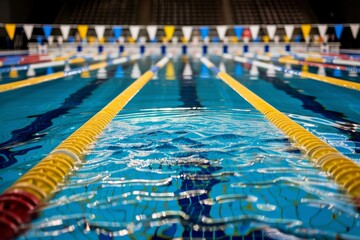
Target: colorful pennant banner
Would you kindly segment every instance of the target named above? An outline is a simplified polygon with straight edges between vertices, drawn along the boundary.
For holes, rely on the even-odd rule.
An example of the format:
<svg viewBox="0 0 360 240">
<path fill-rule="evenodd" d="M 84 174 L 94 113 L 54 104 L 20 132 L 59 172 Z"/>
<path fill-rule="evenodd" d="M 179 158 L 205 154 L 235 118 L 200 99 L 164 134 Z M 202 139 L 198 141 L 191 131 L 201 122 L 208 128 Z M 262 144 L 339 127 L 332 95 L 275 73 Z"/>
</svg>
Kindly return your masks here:
<svg viewBox="0 0 360 240">
<path fill-rule="evenodd" d="M 43 27 L 44 35 L 45 33 L 45 38 L 48 39 L 51 34 L 52 30 L 52 26 L 50 25 L 44 25 Z"/>
<path fill-rule="evenodd" d="M 11 41 L 12 40 L 13 40 L 15 35 L 16 25 L 14 24 L 5 24 L 5 28 L 8 35 Z"/>
<path fill-rule="evenodd" d="M 318 25 L 318 30 L 321 38 L 324 40 L 326 39 L 326 34 L 328 27 L 327 25 L 321 24 L 322 25 Z"/>
<path fill-rule="evenodd" d="M 250 25 L 249 28 L 244 29 L 244 26 L 233 26 L 232 28 L 236 37 L 228 36 L 227 38 L 227 32 L 230 26 L 224 25 L 220 25 L 215 27 L 218 37 L 214 36 L 213 42 L 226 41 L 230 40 L 236 42 L 242 37 L 245 36 L 244 41 L 249 39 L 250 35 L 253 41 L 257 41 L 261 27 L 267 33 L 262 37 L 265 42 L 272 40 L 278 43 L 280 35 L 276 36 L 277 28 L 284 28 L 286 36 L 285 41 L 288 42 L 292 39 L 295 27 L 295 25 L 285 25 L 281 26 L 275 25 L 267 25 L 263 27 L 260 25 Z M 323 41 L 327 42 L 327 32 L 329 25 L 324 24 L 310 25 L 312 24 L 303 24 L 300 28 L 303 36 L 306 42 L 310 42 L 310 36 L 312 27 L 317 27 L 320 36 Z M 346 27 L 350 28 L 353 37 L 356 39 L 360 29 L 360 24 L 356 23 L 357 24 L 342 24 L 330 25 L 334 27 L 336 37 L 340 40 L 344 29 Z M 163 27 L 165 38 L 174 42 L 178 42 L 178 36 L 175 36 L 175 26 L 168 25 Z M 48 43 L 53 42 L 55 38 L 51 37 L 53 25 L 42 25 L 41 28 L 43 29 L 44 35 L 42 39 L 47 39 Z M 138 40 L 141 28 L 140 26 L 130 26 L 129 29 L 131 36 L 129 39 L 130 43 Z M 183 41 L 188 42 L 191 38 L 194 27 L 192 26 L 184 26 L 181 28 L 183 35 Z M 202 40 L 209 41 L 210 33 L 210 26 L 202 26 L 197 28 L 198 29 Z M 156 41 L 157 30 L 160 27 L 153 25 L 145 27 L 149 37 L 152 42 Z M 32 36 L 35 24 L 17 25 L 23 29 L 27 39 L 30 40 Z M 105 25 L 95 25 L 94 27 L 97 39 L 102 41 L 105 33 L 106 27 Z M 15 36 L 16 24 L 3 24 L 10 39 L 13 40 Z M 88 32 L 88 25 L 78 25 L 77 30 L 81 38 L 82 39 L 86 39 Z M 122 26 L 111 26 L 114 36 L 113 40 L 120 40 L 123 28 Z M 71 25 L 61 25 L 60 28 L 63 40 L 67 40 L 69 36 Z M 297 35 L 295 41 L 300 41 L 301 36 Z M 195 42 L 199 42 L 199 36 L 195 36 Z"/>
<path fill-rule="evenodd" d="M 217 31 L 217 32 L 219 36 L 220 40 L 223 40 L 226 35 L 226 34 L 228 27 L 226 26 L 218 26 L 216 27 Z"/>
<path fill-rule="evenodd" d="M 139 35 L 140 30 L 140 26 L 131 26 L 129 27 L 130 33 L 131 35 L 134 40 L 137 40 Z"/>
<path fill-rule="evenodd" d="M 25 34 L 28 40 L 31 39 L 34 26 L 35 25 L 25 24 L 23 27 Z"/>
<path fill-rule="evenodd" d="M 291 40 L 291 39 L 293 35 L 294 30 L 294 26 L 292 25 L 285 25 L 284 27 L 286 35 L 289 40 Z"/>
<path fill-rule="evenodd" d="M 253 40 L 257 39 L 258 37 L 259 32 L 260 28 L 260 26 L 258 25 L 251 25 L 250 28 L 251 35 Z"/>
<path fill-rule="evenodd" d="M 169 40 L 171 40 L 174 34 L 175 30 L 175 26 L 164 26 L 164 30 L 166 38 Z"/>
<path fill-rule="evenodd" d="M 99 40 L 103 38 L 105 31 L 105 26 L 101 25 L 97 25 L 94 27 L 97 38 Z"/>
<path fill-rule="evenodd" d="M 156 40 L 157 26 L 147 26 L 147 29 L 146 27 L 149 37 L 149 38 L 151 41 L 155 41 Z"/>
<path fill-rule="evenodd" d="M 354 38 L 355 39 L 356 39 L 359 31 L 359 27 L 360 25 L 358 24 L 350 24 L 350 28 L 353 36 Z"/>
<path fill-rule="evenodd" d="M 79 33 L 81 39 L 86 39 L 88 28 L 88 26 L 86 25 L 78 25 L 77 29 Z"/>
<path fill-rule="evenodd" d="M 302 26 L 301 24 L 301 29 L 304 37 L 306 41 L 308 38 L 309 40 L 310 31 L 311 33 L 311 28 L 312 28 L 310 24 L 303 24 Z"/>
<path fill-rule="evenodd" d="M 267 25 L 266 27 L 268 35 L 270 39 L 271 40 L 273 40 L 274 39 L 277 28 L 277 26 L 275 25 Z"/>
<path fill-rule="evenodd" d="M 340 39 L 343 31 L 344 26 L 342 24 L 339 24 L 335 25 L 335 32 L 337 39 Z"/>
<path fill-rule="evenodd" d="M 69 36 L 70 28 L 70 26 L 68 25 L 61 25 L 60 28 L 60 30 L 64 40 L 67 40 Z"/>
<path fill-rule="evenodd" d="M 182 29 L 183 34 L 186 41 L 188 42 L 191 38 L 192 33 L 193 29 L 193 27 L 189 26 L 183 26 Z"/>
<path fill-rule="evenodd" d="M 112 31 L 113 29 L 114 38 L 115 36 L 116 40 L 120 40 L 119 39 L 122 34 L 122 27 L 120 26 L 113 26 Z M 138 33 L 137 34 L 138 36 Z"/>
<path fill-rule="evenodd" d="M 200 34 L 203 40 L 207 37 L 209 36 L 209 27 L 207 26 L 203 26 L 199 28 Z"/>
<path fill-rule="evenodd" d="M 242 37 L 244 29 L 242 26 L 234 26 L 234 30 L 233 28 L 236 37 L 239 39 Z"/>
</svg>

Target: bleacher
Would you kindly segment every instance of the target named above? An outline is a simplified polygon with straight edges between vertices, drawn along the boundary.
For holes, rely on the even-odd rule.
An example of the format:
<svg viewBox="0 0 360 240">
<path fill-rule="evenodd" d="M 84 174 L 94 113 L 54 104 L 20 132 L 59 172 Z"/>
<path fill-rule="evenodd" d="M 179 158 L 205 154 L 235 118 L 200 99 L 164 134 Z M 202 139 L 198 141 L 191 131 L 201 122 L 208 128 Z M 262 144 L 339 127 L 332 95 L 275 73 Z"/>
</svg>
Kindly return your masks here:
<svg viewBox="0 0 360 240">
<path fill-rule="evenodd" d="M 220 23 L 220 17 L 221 1 L 217 0 L 175 0 L 171 1 L 167 0 L 153 0 L 153 9 L 152 20 L 151 24 L 164 25 L 168 24 L 177 25 L 215 25 Z"/>
<path fill-rule="evenodd" d="M 70 16 L 67 23 L 78 24 L 137 24 L 137 16 L 139 5 L 138 0 L 78 0 L 71 12 Z"/>
<path fill-rule="evenodd" d="M 218 0 L 115 0 L 65 0 L 64 7 L 65 10 L 60 11 L 56 23 L 79 24 L 139 25 L 211 25 L 234 24 L 289 24 L 314 23 L 318 22 L 312 10 L 307 1 L 297 0 L 228 0 L 226 1 Z M 145 21 L 139 19 L 145 15 L 149 16 Z M 225 2 L 229 4 L 228 11 L 224 6 Z M 226 16 L 227 21 L 223 21 Z"/>
<path fill-rule="evenodd" d="M 306 1 L 294 0 L 231 0 L 234 8 L 234 18 L 235 24 L 275 24 L 312 23 L 317 22 L 316 18 L 310 7 L 308 5 Z"/>
<path fill-rule="evenodd" d="M 261 24 L 261 19 L 256 0 L 233 0 L 232 3 L 234 11 L 234 19 L 236 24 Z"/>
</svg>

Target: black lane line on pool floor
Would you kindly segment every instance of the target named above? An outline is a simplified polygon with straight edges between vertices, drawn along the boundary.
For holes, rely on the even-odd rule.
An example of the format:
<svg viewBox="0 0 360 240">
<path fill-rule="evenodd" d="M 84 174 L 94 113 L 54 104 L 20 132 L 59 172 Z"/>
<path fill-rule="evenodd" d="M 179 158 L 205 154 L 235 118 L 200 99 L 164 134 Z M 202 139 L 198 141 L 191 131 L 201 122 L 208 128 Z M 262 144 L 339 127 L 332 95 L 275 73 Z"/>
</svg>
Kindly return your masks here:
<svg viewBox="0 0 360 240">
<path fill-rule="evenodd" d="M 207 181 L 194 180 L 186 177 L 189 173 L 185 171 L 183 171 L 178 174 L 185 177 L 181 177 L 182 184 L 178 192 L 182 192 L 199 189 L 203 189 L 207 192 L 199 196 L 197 195 L 189 198 L 179 199 L 178 203 L 182 211 L 188 215 L 191 218 L 185 222 L 181 220 L 181 224 L 185 228 L 181 236 L 185 238 L 198 237 L 202 237 L 202 231 L 192 231 L 193 225 L 197 224 L 201 225 L 201 216 L 206 216 L 210 218 L 211 206 L 202 204 L 201 201 L 210 197 L 209 194 L 213 186 L 221 181 L 215 178 L 215 177 Z M 197 83 L 194 79 L 195 73 L 193 75 L 185 77 L 175 71 L 175 74 L 179 82 L 179 92 L 180 98 L 178 99 L 184 103 L 181 107 L 189 108 L 196 110 L 203 107 L 198 99 L 197 92 Z M 201 169 L 196 173 L 201 174 L 211 175 L 221 169 L 221 167 L 212 167 L 209 160 L 209 164 L 205 164 L 204 166 L 196 166 Z M 174 224 L 163 232 L 169 236 L 174 237 L 173 235 L 176 231 L 176 224 Z M 159 227 L 152 238 L 153 239 L 163 239 L 162 235 L 159 231 L 158 233 Z M 225 232 L 221 231 L 215 235 L 218 236 L 225 236 Z M 190 168 L 195 166 L 189 165 L 189 166 L 183 164 L 182 169 Z M 212 232 L 207 232 L 205 236 L 210 237 L 214 236 Z M 185 65 L 184 63 L 181 68 L 181 73 L 183 72 Z"/>
<path fill-rule="evenodd" d="M 185 222 L 181 220 L 181 223 L 184 228 L 182 235 L 183 238 L 187 239 L 195 237 L 198 238 L 202 238 L 204 233 L 206 238 L 212 238 L 214 235 L 213 231 L 192 231 L 194 225 L 203 225 L 202 220 L 202 215 L 211 218 L 211 205 L 202 204 L 202 200 L 210 198 L 209 194 L 215 185 L 221 182 L 220 180 L 214 177 L 207 180 L 197 180 L 186 177 L 190 174 L 194 174 L 186 171 L 185 169 L 195 167 L 192 165 L 183 165 L 182 168 L 184 170 L 179 173 L 182 182 L 181 187 L 177 192 L 182 192 L 201 189 L 207 191 L 204 194 L 193 196 L 189 198 L 179 199 L 178 203 L 182 211 L 188 215 L 189 219 Z M 199 109 L 204 106 L 200 102 L 197 93 L 197 83 L 194 76 L 197 76 L 196 72 L 191 76 L 187 76 L 185 79 L 182 74 L 177 74 L 179 82 L 179 88 L 180 99 L 183 103 L 182 107 L 189 108 L 193 110 Z M 212 176 L 212 174 L 217 172 L 222 169 L 222 167 L 216 166 L 211 166 L 211 160 L 204 157 L 208 162 L 208 164 L 195 166 L 200 169 L 196 173 L 201 175 Z M 176 232 L 176 226 L 175 224 L 166 230 L 166 231 L 170 236 Z M 225 231 L 219 230 L 215 232 L 215 237 L 226 237 Z M 153 239 L 161 239 L 158 235 L 158 231 L 157 230 Z M 186 64 L 183 64 L 181 73 L 182 73 Z"/>
<path fill-rule="evenodd" d="M 190 108 L 195 110 L 203 107 L 204 106 L 200 103 L 199 98 L 197 94 L 197 84 L 193 77 L 195 75 L 189 75 L 185 76 L 181 74 L 178 79 L 179 79 L 179 83 L 180 91 L 179 90 L 180 96 L 179 100 L 183 102 L 183 105 L 180 107 Z M 191 64 L 193 63 L 189 60 L 186 61 L 182 63 L 187 63 Z M 181 72 L 184 72 L 185 64 L 183 64 Z"/>
<path fill-rule="evenodd" d="M 267 77 L 264 71 L 260 71 L 260 79 L 261 79 L 272 84 L 275 88 L 284 92 L 288 95 L 301 101 L 303 109 L 309 110 L 322 116 L 328 119 L 330 119 L 336 122 L 343 122 L 347 123 L 346 128 L 349 128 L 349 130 L 341 128 L 335 128 L 349 136 L 348 140 L 349 140 L 355 144 L 355 153 L 360 153 L 360 132 L 351 131 L 351 127 L 358 124 L 345 118 L 344 114 L 336 111 L 328 110 L 320 103 L 316 101 L 316 97 L 303 94 L 296 89 L 292 87 L 288 84 L 284 82 L 281 78 L 275 77 Z"/>
<path fill-rule="evenodd" d="M 82 104 L 86 98 L 88 98 L 99 86 L 111 78 L 101 79 L 96 78 L 96 79 L 90 82 L 85 86 L 75 92 L 65 99 L 63 103 L 57 108 L 53 110 L 34 116 L 28 116 L 28 118 L 36 117 L 34 121 L 30 124 L 20 129 L 12 130 L 12 138 L 4 142 L 0 143 L 0 169 L 6 168 L 16 163 L 17 161 L 15 156 L 19 155 L 23 155 L 32 150 L 41 148 L 41 145 L 14 151 L 11 149 L 29 141 L 36 138 L 39 139 L 45 137 L 46 133 L 38 134 L 53 125 L 52 119 L 53 120 L 67 113 L 71 110 Z M 124 67 L 131 66 L 129 64 L 125 64 Z"/>
<path fill-rule="evenodd" d="M 228 236 L 223 230 L 219 230 L 223 225 L 219 223 L 218 230 L 214 231 L 193 230 L 194 225 L 207 226 L 202 221 L 201 216 L 205 216 L 211 219 L 211 205 L 207 205 L 202 203 L 203 200 L 210 198 L 210 193 L 215 185 L 223 181 L 215 177 L 211 178 L 213 174 L 220 171 L 223 168 L 219 166 L 211 166 L 211 159 L 206 158 L 206 156 L 202 156 L 202 158 L 208 160 L 206 164 L 197 165 L 196 167 L 201 169 L 196 172 L 200 175 L 205 175 L 210 178 L 206 180 L 197 180 L 187 177 L 188 174 L 193 174 L 194 172 L 188 172 L 184 171 L 180 173 L 182 183 L 181 187 L 178 191 L 178 193 L 192 190 L 206 190 L 206 193 L 200 195 L 196 195 L 189 198 L 179 199 L 178 203 L 182 211 L 188 215 L 191 219 L 181 221 L 181 223 L 184 228 L 182 235 L 183 239 L 198 238 L 212 239 L 214 237 L 224 239 L 240 239 L 245 240 L 252 239 L 274 240 L 262 231 L 264 230 L 254 230 L 246 236 Z M 185 78 L 182 74 L 178 77 L 180 90 L 179 89 L 180 99 L 183 103 L 182 107 L 188 108 L 195 110 L 204 107 L 199 100 L 197 93 L 197 82 L 195 76 L 198 76 L 199 72 L 194 71 L 193 75 Z M 155 235 L 151 239 L 155 240 L 166 239 L 176 233 L 176 223 L 171 226 L 164 231 L 166 237 L 162 236 L 162 234 L 158 232 L 159 228 L 156 231 Z M 182 165 L 183 169 L 195 167 L 192 165 Z M 189 61 L 190 65 L 194 65 L 193 63 Z M 202 64 L 200 63 L 198 67 L 200 68 Z M 183 72 L 184 65 L 181 71 Z"/>
</svg>

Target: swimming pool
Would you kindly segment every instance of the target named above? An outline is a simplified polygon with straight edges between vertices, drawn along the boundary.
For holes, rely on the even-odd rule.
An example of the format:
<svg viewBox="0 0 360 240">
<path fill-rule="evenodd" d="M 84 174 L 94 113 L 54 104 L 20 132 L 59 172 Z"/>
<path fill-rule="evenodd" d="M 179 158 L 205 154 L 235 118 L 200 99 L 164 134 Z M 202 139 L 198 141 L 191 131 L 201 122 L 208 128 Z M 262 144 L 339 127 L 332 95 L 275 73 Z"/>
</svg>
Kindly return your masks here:
<svg viewBox="0 0 360 240">
<path fill-rule="evenodd" d="M 36 212 L 30 228 L 19 239 L 51 238 L 88 239 L 133 238 L 169 239 L 173 238 L 260 239 L 333 238 L 356 239 L 360 232 L 358 210 L 351 197 L 322 171 L 314 166 L 289 140 L 286 136 L 268 121 L 260 113 L 224 83 L 213 75 L 209 69 L 196 58 L 174 58 L 135 96 L 107 127 L 105 131 L 87 153 L 85 159 L 58 189 L 48 203 Z M 73 76 L 0 94 L 2 106 L 1 157 L 1 190 L 3 191 L 98 111 L 159 60 L 157 57 L 148 57 L 132 63 L 110 67 L 100 75 L 95 71 L 83 76 Z M 357 91 L 294 76 L 290 77 L 255 69 L 249 65 L 211 56 L 212 61 L 266 101 L 353 160 L 359 162 L 359 136 L 360 108 L 357 103 L 359 99 Z M 327 74 L 358 83 L 359 78 L 349 76 L 347 72 L 328 70 Z M 317 67 L 308 70 L 317 72 Z"/>
</svg>

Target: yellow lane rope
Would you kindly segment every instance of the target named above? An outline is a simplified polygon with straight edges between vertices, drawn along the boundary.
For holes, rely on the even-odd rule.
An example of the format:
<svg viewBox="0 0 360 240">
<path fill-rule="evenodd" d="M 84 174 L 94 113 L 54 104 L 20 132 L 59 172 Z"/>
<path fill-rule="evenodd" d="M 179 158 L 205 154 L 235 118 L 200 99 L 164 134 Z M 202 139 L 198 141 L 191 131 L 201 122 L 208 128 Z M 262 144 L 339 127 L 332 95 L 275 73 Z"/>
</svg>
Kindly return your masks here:
<svg viewBox="0 0 360 240">
<path fill-rule="evenodd" d="M 47 199 L 55 190 L 57 186 L 72 170 L 76 164 L 81 161 L 86 151 L 96 139 L 98 135 L 102 132 L 107 125 L 123 108 L 144 86 L 153 77 L 155 73 L 169 61 L 169 57 L 165 57 L 149 70 L 145 73 L 89 120 L 59 145 L 43 159 L 29 171 L 14 183 L 10 188 L 5 191 L 12 191 L 16 190 L 21 191 L 25 191 L 31 194 L 41 201 Z"/>
<path fill-rule="evenodd" d="M 267 63 L 260 61 L 255 60 L 244 57 L 237 56 L 233 57 L 232 55 L 228 54 L 224 55 L 224 57 L 228 59 L 233 59 L 233 60 L 238 62 L 252 64 L 261 68 L 268 69 L 272 69 L 279 72 L 283 72 L 288 74 L 300 76 L 301 77 L 319 81 L 338 86 L 351 89 L 353 90 L 360 91 L 360 83 L 353 82 L 335 78 L 326 76 L 322 76 L 317 74 L 301 71 L 300 71 L 293 69 L 288 69 L 271 63 Z M 294 61 L 288 60 L 286 61 L 289 63 L 295 63 Z"/>
<path fill-rule="evenodd" d="M 125 63 L 125 62 L 139 59 L 142 56 L 138 54 L 126 57 L 118 58 L 113 60 L 100 62 L 101 63 L 96 63 L 88 66 L 77 68 L 67 71 L 62 71 L 47 75 L 36 77 L 29 78 L 24 80 L 14 82 L 0 85 L 0 92 L 3 92 L 13 90 L 24 87 L 42 83 L 54 80 L 65 77 L 70 75 L 79 74 L 85 71 L 94 70 L 104 67 L 105 67 L 121 63 Z"/>
<path fill-rule="evenodd" d="M 217 67 L 206 58 L 202 56 L 201 61 L 210 69 L 222 80 L 255 108 L 263 114 L 272 123 L 290 137 L 291 140 L 295 142 L 297 147 L 304 151 L 311 161 L 328 173 L 330 176 L 350 194 L 358 199 L 360 196 L 360 166 L 320 139 L 282 113 L 251 91 L 237 81 L 225 72 L 221 72 Z"/>
</svg>

